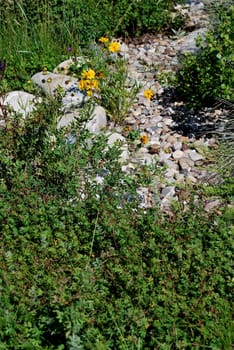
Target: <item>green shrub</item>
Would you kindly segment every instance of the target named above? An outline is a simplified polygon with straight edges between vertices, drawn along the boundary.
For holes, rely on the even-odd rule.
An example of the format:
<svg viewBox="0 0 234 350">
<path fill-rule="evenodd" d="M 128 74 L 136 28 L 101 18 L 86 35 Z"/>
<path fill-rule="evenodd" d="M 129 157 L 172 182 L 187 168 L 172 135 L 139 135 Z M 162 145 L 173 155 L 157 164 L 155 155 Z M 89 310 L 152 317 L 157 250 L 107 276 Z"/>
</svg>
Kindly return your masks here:
<svg viewBox="0 0 234 350">
<path fill-rule="evenodd" d="M 57 102 L 45 101 L 32 116 L 23 121 L 16 116 L 5 115 L 6 127 L 0 130 L 0 294 L 0 349 L 8 350 L 33 349 L 43 350 L 82 349 L 183 349 L 204 348 L 229 350 L 233 343 L 232 304 L 233 271 L 231 263 L 232 251 L 233 211 L 227 207 L 222 216 L 206 213 L 191 203 L 190 210 L 176 212 L 174 217 L 170 219 L 160 214 L 156 207 L 143 212 L 139 209 L 135 193 L 136 183 L 121 172 L 120 165 L 117 160 L 118 148 L 105 152 L 106 142 L 104 137 L 92 138 L 92 146 L 86 140 L 92 136 L 84 130 L 79 119 L 71 127 L 60 130 L 56 128 L 57 110 L 59 106 L 59 97 Z M 96 174 L 103 175 L 104 179 L 102 186 L 94 181 Z M 82 119 L 88 118 L 90 111 L 87 104 Z M 76 142 L 71 142 L 69 135 L 76 138 Z"/>
<path fill-rule="evenodd" d="M 234 59 L 233 52 L 234 38 L 232 29 L 234 25 L 234 6 L 217 5 L 215 8 L 216 12 L 213 29 L 210 30 L 206 36 L 205 42 L 199 41 L 197 44 L 200 50 L 196 55 L 191 54 L 187 54 L 186 58 L 182 61 L 182 65 L 177 74 L 177 88 L 179 95 L 195 109 L 205 105 L 211 105 L 217 98 L 221 98 L 229 100 L 234 100 L 234 88 L 233 84 L 234 78 L 234 69 L 233 71 Z"/>
</svg>

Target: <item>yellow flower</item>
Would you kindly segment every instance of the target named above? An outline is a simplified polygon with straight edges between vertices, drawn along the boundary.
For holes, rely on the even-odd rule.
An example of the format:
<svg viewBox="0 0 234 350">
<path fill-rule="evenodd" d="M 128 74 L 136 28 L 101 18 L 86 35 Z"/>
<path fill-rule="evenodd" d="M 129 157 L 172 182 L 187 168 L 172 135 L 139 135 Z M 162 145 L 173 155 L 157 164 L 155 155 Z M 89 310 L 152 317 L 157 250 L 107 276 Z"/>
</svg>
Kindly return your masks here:
<svg viewBox="0 0 234 350">
<path fill-rule="evenodd" d="M 140 138 L 141 143 L 143 144 L 147 144 L 149 141 L 149 137 L 146 135 L 142 135 Z"/>
<path fill-rule="evenodd" d="M 127 125 L 126 125 L 123 130 L 127 132 L 130 132 L 132 130 L 131 126 Z"/>
<path fill-rule="evenodd" d="M 52 82 L 52 78 L 48 78 L 47 81 L 47 83 L 51 83 Z"/>
<path fill-rule="evenodd" d="M 154 95 L 153 91 L 150 89 L 148 89 L 144 91 L 144 97 L 150 100 L 150 98 L 151 100 Z"/>
<path fill-rule="evenodd" d="M 79 90 L 81 90 L 81 91 L 86 89 L 86 87 L 85 80 L 83 79 L 81 79 L 78 84 Z"/>
<path fill-rule="evenodd" d="M 87 95 L 88 96 L 92 96 L 93 93 L 92 90 L 88 90 L 86 91 Z"/>
<path fill-rule="evenodd" d="M 106 37 L 101 37 L 100 39 L 99 37 L 99 42 L 104 43 L 110 42 L 108 41 L 110 40 Z"/>
<path fill-rule="evenodd" d="M 94 89 L 98 89 L 98 80 L 96 79 L 95 79 L 91 80 L 90 84 L 91 82 L 90 86 Z"/>
<path fill-rule="evenodd" d="M 83 71 L 81 75 L 83 79 L 94 79 L 95 77 L 95 71 L 91 69 L 85 71 Z"/>
<path fill-rule="evenodd" d="M 115 53 L 115 52 L 119 52 L 120 50 L 120 44 L 117 42 L 111 42 L 108 47 L 110 52 Z"/>
<path fill-rule="evenodd" d="M 98 88 L 98 80 L 96 79 L 81 79 L 78 84 L 79 90 L 87 90 L 85 91 L 93 90 L 97 90 Z"/>
</svg>

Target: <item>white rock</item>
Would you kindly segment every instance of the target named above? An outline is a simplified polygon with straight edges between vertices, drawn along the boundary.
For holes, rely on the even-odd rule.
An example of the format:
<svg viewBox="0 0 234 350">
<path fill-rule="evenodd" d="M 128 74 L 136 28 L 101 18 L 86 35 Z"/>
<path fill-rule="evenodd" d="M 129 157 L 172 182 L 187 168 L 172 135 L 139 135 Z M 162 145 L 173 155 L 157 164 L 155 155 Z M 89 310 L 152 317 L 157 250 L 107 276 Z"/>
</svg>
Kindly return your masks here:
<svg viewBox="0 0 234 350">
<path fill-rule="evenodd" d="M 178 171 L 172 168 L 170 168 L 166 171 L 165 176 L 167 179 L 172 178 L 172 179 L 176 178 L 176 177 L 179 173 Z"/>
<path fill-rule="evenodd" d="M 175 162 L 169 159 L 168 159 L 164 161 L 164 165 L 166 165 L 169 169 L 173 169 L 177 171 L 179 168 L 178 164 Z"/>
<path fill-rule="evenodd" d="M 39 72 L 34 75 L 31 79 L 34 84 L 42 88 L 43 91 L 47 94 L 51 96 L 53 96 L 56 92 L 58 88 L 62 88 L 64 91 L 68 91 L 73 89 L 77 89 L 78 83 L 78 79 L 71 77 L 69 77 L 65 75 L 48 72 L 44 73 L 45 72 Z"/>
<path fill-rule="evenodd" d="M 76 67 L 80 67 L 87 62 L 84 58 L 85 57 L 72 57 L 74 58 L 69 58 L 69 59 L 62 62 L 53 70 L 53 73 L 57 74 L 61 74 L 66 75 L 68 73 L 69 69 L 72 65 L 75 65 Z"/>
<path fill-rule="evenodd" d="M 107 126 L 107 122 L 106 113 L 103 107 L 99 106 L 96 106 L 93 112 L 90 120 L 85 124 L 85 128 L 94 134 L 99 134 Z M 57 128 L 65 127 L 69 125 L 76 117 L 79 117 L 79 114 L 80 110 L 78 109 L 71 112 L 67 113 L 63 115 L 59 119 L 57 124 Z"/>
<path fill-rule="evenodd" d="M 164 198 L 172 198 L 175 194 L 175 187 L 173 186 L 168 186 L 164 188 L 163 188 L 161 192 L 161 196 Z"/>
<path fill-rule="evenodd" d="M 199 50 L 197 46 L 196 45 L 196 39 L 200 36 L 204 43 L 204 39 L 207 32 L 207 29 L 205 28 L 201 28 L 199 29 L 194 31 L 189 34 L 185 37 L 183 42 L 180 46 L 180 48 L 179 53 L 183 55 L 190 52 L 192 53 L 196 53 Z"/>
<path fill-rule="evenodd" d="M 79 116 L 78 109 L 76 112 L 72 112 L 63 114 L 58 120 L 57 123 L 57 127 L 58 129 L 64 127 L 68 126 L 71 122 L 73 122 L 76 116 L 78 117 Z"/>
<path fill-rule="evenodd" d="M 173 146 L 173 148 L 175 151 L 180 150 L 181 150 L 182 146 L 182 142 L 178 141 L 176 141 Z"/>
<path fill-rule="evenodd" d="M 117 141 L 120 144 L 122 144 L 126 142 L 125 138 L 120 134 L 115 132 L 111 134 L 110 134 L 108 138 L 107 144 L 110 146 L 113 146 Z"/>
<path fill-rule="evenodd" d="M 165 163 L 167 159 L 168 160 L 169 159 L 171 155 L 170 153 L 166 153 L 162 151 L 160 151 L 159 156 L 159 162 L 161 163 Z"/>
<path fill-rule="evenodd" d="M 78 88 L 74 87 L 67 90 L 64 97 L 62 98 L 62 102 L 63 108 L 62 108 L 65 113 L 74 110 L 75 108 L 79 108 L 83 103 L 83 102 L 87 100 L 87 98 Z"/>
<path fill-rule="evenodd" d="M 36 109 L 36 102 L 41 102 L 41 99 L 36 98 L 35 96 L 29 93 L 22 91 L 14 91 L 7 93 L 5 96 L 0 98 L 0 103 L 4 105 L 9 107 L 15 112 L 21 114 L 24 119 L 28 113 L 30 113 Z M 3 116 L 1 109 L 0 111 L 0 116 Z"/>
<path fill-rule="evenodd" d="M 91 117 L 92 118 L 91 120 L 87 122 L 86 126 L 85 126 L 91 133 L 98 134 L 106 128 L 107 124 L 107 120 L 106 113 L 103 107 L 99 106 L 95 106 L 94 110 Z"/>
<path fill-rule="evenodd" d="M 120 155 L 119 160 L 121 163 L 125 163 L 129 158 L 129 155 L 128 146 L 125 139 L 121 134 L 115 132 L 111 134 L 109 134 L 107 142 L 107 145 L 111 147 L 112 146 L 117 143 L 118 144 L 120 145 L 120 150 L 122 151 Z"/>
<path fill-rule="evenodd" d="M 175 150 L 177 151 L 174 151 L 172 155 L 174 159 L 179 159 L 183 157 L 184 156 L 184 152 L 180 150 Z"/>
</svg>

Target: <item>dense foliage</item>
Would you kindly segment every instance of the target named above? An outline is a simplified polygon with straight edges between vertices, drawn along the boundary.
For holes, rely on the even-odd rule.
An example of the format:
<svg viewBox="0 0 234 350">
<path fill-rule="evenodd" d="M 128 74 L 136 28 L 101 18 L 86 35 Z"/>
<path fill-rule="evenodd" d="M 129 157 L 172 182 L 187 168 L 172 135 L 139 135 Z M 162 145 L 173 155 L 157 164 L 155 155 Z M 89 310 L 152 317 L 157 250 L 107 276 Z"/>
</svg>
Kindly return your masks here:
<svg viewBox="0 0 234 350">
<path fill-rule="evenodd" d="M 178 82 L 177 89 L 181 97 L 190 104 L 193 108 L 198 108 L 207 105 L 212 105 L 217 98 L 221 98 L 234 101 L 234 57 L 233 53 L 234 43 L 234 34 L 232 29 L 234 26 L 234 6 L 225 1 L 223 5 L 218 4 L 213 10 L 214 14 L 212 29 L 207 33 L 205 41 L 201 39 L 197 43 L 199 50 L 197 54 L 187 54 L 186 58 L 183 60 L 182 65 L 177 74 Z"/>
<path fill-rule="evenodd" d="M 1 308 L 0 315 L 0 349 L 132 349 L 190 349 L 194 348 L 229 349 L 233 341 L 231 316 L 232 312 L 232 289 L 233 281 L 231 261 L 233 242 L 233 208 L 226 208 L 222 215 L 204 213 L 197 204 L 184 212 L 179 206 L 173 219 L 165 218 L 156 207 L 146 212 L 138 208 L 138 198 L 135 191 L 137 183 L 122 172 L 117 160 L 118 148 L 106 150 L 106 140 L 102 137 L 92 138 L 77 119 L 73 126 L 58 131 L 56 127 L 56 104 L 45 100 L 33 115 L 24 121 L 15 115 L 5 114 L 6 127 L 0 130 L 0 230 L 1 234 L 0 249 Z M 96 175 L 104 175 L 103 185 L 96 181 Z M 87 118 L 90 110 L 86 110 L 82 119 Z M 92 143 L 86 141 L 90 136 Z"/>
</svg>

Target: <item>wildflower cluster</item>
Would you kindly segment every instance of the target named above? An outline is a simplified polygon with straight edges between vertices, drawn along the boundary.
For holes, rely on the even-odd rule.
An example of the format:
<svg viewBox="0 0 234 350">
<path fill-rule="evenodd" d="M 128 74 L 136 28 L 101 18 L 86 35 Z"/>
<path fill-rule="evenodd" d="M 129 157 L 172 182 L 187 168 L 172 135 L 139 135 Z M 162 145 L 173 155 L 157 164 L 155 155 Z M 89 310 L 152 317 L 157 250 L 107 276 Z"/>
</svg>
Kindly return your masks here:
<svg viewBox="0 0 234 350">
<path fill-rule="evenodd" d="M 96 76 L 96 72 L 92 69 L 87 69 L 89 70 L 84 70 L 81 75 L 82 79 L 80 80 L 78 85 L 80 90 L 82 91 L 86 91 L 86 92 L 88 96 L 92 96 L 94 91 L 97 91 L 98 89 L 98 80 Z"/>
<path fill-rule="evenodd" d="M 120 46 L 119 42 L 115 41 L 112 41 L 110 42 L 109 38 L 105 37 L 101 37 L 99 40 L 99 42 L 103 44 L 105 48 L 107 48 L 109 52 L 113 53 L 117 53 L 119 52 L 121 47 Z"/>
</svg>

